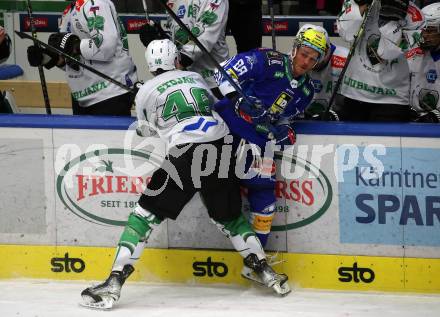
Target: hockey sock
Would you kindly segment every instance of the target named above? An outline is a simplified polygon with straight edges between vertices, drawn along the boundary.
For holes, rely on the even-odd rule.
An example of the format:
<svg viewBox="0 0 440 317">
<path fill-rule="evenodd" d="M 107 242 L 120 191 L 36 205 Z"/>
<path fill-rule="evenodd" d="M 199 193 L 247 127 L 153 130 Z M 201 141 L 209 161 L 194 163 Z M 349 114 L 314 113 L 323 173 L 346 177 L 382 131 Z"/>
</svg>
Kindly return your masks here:
<svg viewBox="0 0 440 317">
<path fill-rule="evenodd" d="M 121 235 L 113 265 L 112 271 L 122 271 L 123 267 L 128 264 L 132 264 L 139 258 L 152 231 L 152 226 L 161 224 L 161 220 L 153 214 L 139 206 L 138 205 L 130 215 L 126 225 L 124 231 Z"/>
<path fill-rule="evenodd" d="M 234 247 L 240 254 L 244 258 L 245 258 L 252 253 L 257 255 L 260 260 L 266 257 L 262 246 L 255 234 L 250 225 L 242 214 L 239 217 L 231 221 L 219 222 L 214 221 L 218 228 L 229 237 Z"/>
<path fill-rule="evenodd" d="M 275 207 L 274 205 L 271 205 L 259 212 L 250 212 L 250 222 L 262 245 L 265 246 L 267 242 L 270 232 L 274 215 Z"/>
</svg>

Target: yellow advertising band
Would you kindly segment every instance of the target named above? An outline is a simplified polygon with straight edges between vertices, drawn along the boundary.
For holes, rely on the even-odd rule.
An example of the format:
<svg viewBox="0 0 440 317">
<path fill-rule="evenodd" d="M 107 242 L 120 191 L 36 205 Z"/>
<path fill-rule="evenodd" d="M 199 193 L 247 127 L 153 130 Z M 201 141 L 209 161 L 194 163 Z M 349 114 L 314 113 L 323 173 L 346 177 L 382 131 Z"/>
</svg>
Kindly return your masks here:
<svg viewBox="0 0 440 317">
<path fill-rule="evenodd" d="M 288 274 L 291 286 L 299 288 L 311 288 L 358 291 L 379 291 L 440 293 L 440 259 L 414 258 L 403 258 L 360 256 L 280 253 L 277 260 L 284 261 L 275 266 L 275 270 Z M 10 245 L 0 245 L 0 257 L 5 260 L 0 262 L 0 279 L 23 278 L 30 278 L 72 280 L 104 280 L 108 275 L 114 258 L 114 248 L 90 247 Z M 131 281 L 155 282 L 236 284 L 249 285 L 249 282 L 241 277 L 242 259 L 235 251 L 156 249 L 146 249 L 136 266 L 136 270 L 130 278 Z"/>
</svg>

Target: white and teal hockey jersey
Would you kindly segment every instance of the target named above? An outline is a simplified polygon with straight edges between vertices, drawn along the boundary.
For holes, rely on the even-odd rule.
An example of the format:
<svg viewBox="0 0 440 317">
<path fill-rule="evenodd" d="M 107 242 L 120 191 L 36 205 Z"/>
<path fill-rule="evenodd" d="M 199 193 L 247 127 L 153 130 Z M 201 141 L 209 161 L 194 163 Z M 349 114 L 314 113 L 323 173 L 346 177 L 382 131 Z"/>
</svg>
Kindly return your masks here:
<svg viewBox="0 0 440 317">
<path fill-rule="evenodd" d="M 163 73 L 146 82 L 137 93 L 135 102 L 136 106 L 137 118 L 141 121 L 145 120 L 149 126 L 150 134 L 157 133 L 161 139 L 165 142 L 168 149 L 176 145 L 188 143 L 200 143 L 213 141 L 221 138 L 229 133 L 228 127 L 216 112 L 211 112 L 210 107 L 213 103 L 217 101 L 200 74 L 194 72 L 176 70 Z M 148 129 L 142 129 L 144 136 L 148 133 Z"/>
<path fill-rule="evenodd" d="M 430 111 L 435 109 L 440 110 L 440 50 L 433 52 L 423 52 L 423 55 L 417 56 L 414 61 L 410 61 L 411 76 L 410 95 L 410 105 L 421 115 L 423 115 Z M 412 62 L 416 65 L 411 65 Z"/>
<path fill-rule="evenodd" d="M 217 62 L 221 62 L 227 59 L 229 54 L 225 34 L 229 5 L 228 0 L 169 0 L 167 4 L 198 39 Z M 188 36 L 173 19 L 169 18 L 168 22 L 168 26 L 171 32 L 171 40 L 175 43 L 179 50 L 192 59 L 195 62 L 187 69 L 201 74 L 208 84 L 211 89 L 217 86 L 213 77 L 215 69 L 214 65 Z"/>
<path fill-rule="evenodd" d="M 341 86 L 341 93 L 350 98 L 371 103 L 409 105 L 409 70 L 407 61 L 404 56 L 404 52 L 400 46 L 405 32 L 420 29 L 424 26 L 424 18 L 422 12 L 410 1 L 406 18 L 398 21 L 391 21 L 379 27 L 379 19 L 380 1 L 375 1 L 371 17 L 366 24 L 364 33 L 349 64 Z M 359 6 L 352 0 L 346 0 L 337 21 L 338 30 L 342 38 L 347 41 L 352 42 L 362 22 L 363 18 L 360 13 Z"/>
<path fill-rule="evenodd" d="M 74 6 L 67 7 L 60 22 L 60 32 L 72 32 L 80 38 L 81 61 L 118 81 L 131 87 L 137 81 L 136 68 L 128 52 L 128 43 L 126 31 L 117 14 L 114 5 L 111 0 L 77 0 Z M 126 93 L 127 91 L 120 87 L 107 81 L 83 68 L 77 71 L 66 65 L 67 80 L 72 92 L 73 98 L 79 102 L 80 106 L 86 107 L 101 101 Z"/>
<path fill-rule="evenodd" d="M 328 104 L 332 94 L 334 87 L 345 64 L 349 51 L 347 48 L 340 46 L 336 46 L 332 44 L 330 49 L 332 50 L 332 54 L 328 63 L 324 68 L 319 70 L 320 71 L 315 70 L 309 73 L 314 87 L 314 96 L 311 105 L 307 108 L 313 107 L 322 111 L 328 108 Z"/>
</svg>

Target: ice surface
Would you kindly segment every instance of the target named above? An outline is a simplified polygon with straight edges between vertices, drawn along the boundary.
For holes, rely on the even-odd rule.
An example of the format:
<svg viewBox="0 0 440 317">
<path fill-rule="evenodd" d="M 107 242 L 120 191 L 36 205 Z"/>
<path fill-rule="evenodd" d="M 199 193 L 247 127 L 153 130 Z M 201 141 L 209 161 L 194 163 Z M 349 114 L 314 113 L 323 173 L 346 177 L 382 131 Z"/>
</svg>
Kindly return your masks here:
<svg viewBox="0 0 440 317">
<path fill-rule="evenodd" d="M 273 295 L 269 290 L 258 287 L 242 287 L 219 285 L 202 286 L 198 285 L 127 283 L 123 288 L 121 298 L 112 311 L 98 311 L 85 308 L 79 306 L 81 290 L 91 285 L 89 282 L 25 280 L 2 280 L 0 284 L 1 293 L 0 300 L 0 317 L 24 316 L 41 317 L 53 316 L 60 317 L 119 316 L 136 317 L 149 316 L 185 317 L 190 316 L 254 317 L 299 316 L 305 317 L 328 316 L 353 316 L 358 317 L 367 316 L 376 317 L 389 316 L 410 317 L 440 317 L 440 295 L 373 293 L 340 292 L 297 289 L 286 297 L 280 298 Z"/>
</svg>

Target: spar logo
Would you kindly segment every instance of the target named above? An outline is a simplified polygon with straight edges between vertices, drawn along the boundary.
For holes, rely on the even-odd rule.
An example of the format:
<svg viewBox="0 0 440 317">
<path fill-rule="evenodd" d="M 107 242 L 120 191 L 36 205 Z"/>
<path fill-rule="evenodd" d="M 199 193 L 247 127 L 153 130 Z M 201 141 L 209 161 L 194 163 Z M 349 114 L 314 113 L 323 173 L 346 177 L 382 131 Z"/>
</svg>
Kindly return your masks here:
<svg viewBox="0 0 440 317">
<path fill-rule="evenodd" d="M 155 168 L 162 163 L 159 159 L 153 158 L 152 153 L 134 150 L 115 148 L 101 150 L 95 150 L 80 155 L 67 162 L 57 176 L 56 187 L 58 197 L 67 210 L 86 221 L 101 225 L 124 226 L 127 214 L 134 208 L 140 195 L 146 187 Z"/>
<path fill-rule="evenodd" d="M 284 225 L 278 222 L 272 226 L 272 231 L 285 231 L 299 228 L 307 225 L 319 219 L 329 208 L 331 204 L 333 196 L 333 189 L 327 175 L 319 168 L 310 162 L 297 156 L 286 156 L 276 155 L 277 163 L 277 167 L 280 168 L 283 162 L 294 170 L 292 178 L 288 179 L 281 176 L 283 173 L 277 172 L 279 176 L 276 183 L 275 193 L 277 200 L 277 212 L 288 213 Z"/>
</svg>

